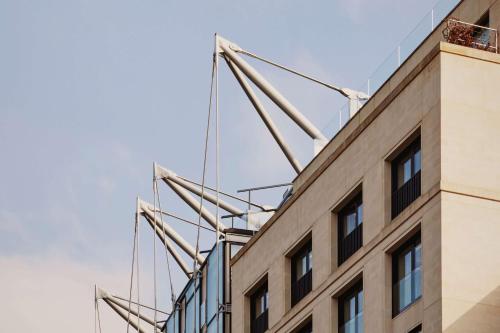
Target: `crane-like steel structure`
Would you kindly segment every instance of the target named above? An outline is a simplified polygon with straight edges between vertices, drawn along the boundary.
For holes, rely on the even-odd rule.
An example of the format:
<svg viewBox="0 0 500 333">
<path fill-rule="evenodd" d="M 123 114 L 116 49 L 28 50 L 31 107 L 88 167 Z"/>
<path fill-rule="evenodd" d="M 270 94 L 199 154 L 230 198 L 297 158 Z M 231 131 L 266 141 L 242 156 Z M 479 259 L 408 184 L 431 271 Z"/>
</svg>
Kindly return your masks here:
<svg viewBox="0 0 500 333">
<path fill-rule="evenodd" d="M 201 218 L 212 228 L 202 227 L 217 233 L 216 244 L 220 238 L 232 244 L 243 245 L 250 239 L 251 233 L 228 227 L 219 220 L 218 213 L 214 215 L 203 203 L 207 202 L 227 212 L 232 216 L 246 220 L 247 224 L 251 222 L 252 207 L 256 208 L 269 218 L 274 213 L 270 206 L 260 205 L 240 198 L 206 186 L 204 181 L 200 184 L 178 175 L 173 171 L 154 163 L 153 168 L 154 191 L 157 191 L 157 181 L 162 181 L 183 201 L 199 215 L 200 221 L 195 223 L 161 210 L 160 206 L 156 207 L 156 198 L 159 202 L 159 194 L 156 192 L 154 205 L 138 198 L 136 202 L 136 229 L 141 217 L 146 220 L 167 251 L 167 261 L 169 253 L 188 279 L 197 279 L 199 274 L 194 274 L 206 260 L 197 247 L 191 245 L 172 227 L 163 221 L 162 216 L 172 217 L 196 226 L 201 229 Z M 214 67 L 218 72 L 218 57 L 223 59 L 294 170 L 298 174 L 304 169 L 255 92 L 250 83 L 251 82 L 260 90 L 304 132 L 313 140 L 314 154 L 318 154 L 328 142 L 327 137 L 261 74 L 242 58 L 243 54 L 272 65 L 336 91 L 348 99 L 351 118 L 369 97 L 365 93 L 329 84 L 251 53 L 232 42 L 215 34 Z M 129 305 L 124 304 L 122 299 L 96 287 L 95 301 L 103 300 L 115 312 L 139 333 L 145 333 L 144 328 L 139 324 L 143 321 L 151 326 L 154 332 L 160 332 L 162 328 L 156 320 L 156 307 L 154 321 L 140 313 L 140 304 L 132 302 L 130 293 Z M 230 203 L 220 199 L 219 194 L 248 204 L 248 211 L 241 209 Z M 181 249 L 187 256 L 193 259 L 193 266 L 188 265 L 177 248 Z M 131 303 L 138 304 L 137 310 L 132 309 Z M 206 190 L 215 191 L 215 195 Z"/>
</svg>

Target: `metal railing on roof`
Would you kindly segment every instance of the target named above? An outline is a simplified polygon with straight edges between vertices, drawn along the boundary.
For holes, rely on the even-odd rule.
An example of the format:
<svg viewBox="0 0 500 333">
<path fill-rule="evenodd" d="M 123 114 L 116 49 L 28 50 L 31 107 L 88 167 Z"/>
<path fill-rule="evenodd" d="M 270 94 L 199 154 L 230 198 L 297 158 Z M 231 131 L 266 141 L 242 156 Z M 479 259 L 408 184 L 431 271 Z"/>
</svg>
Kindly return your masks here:
<svg viewBox="0 0 500 333">
<path fill-rule="evenodd" d="M 447 42 L 473 48 L 491 52 L 498 53 L 498 34 L 496 29 L 491 28 L 465 22 L 459 20 L 454 18 L 447 19 L 446 27 L 443 31 L 443 36 Z"/>
<path fill-rule="evenodd" d="M 368 78 L 358 90 L 367 93 L 367 95 L 372 96 L 376 93 L 387 80 L 409 57 L 418 47 L 448 16 L 452 11 L 462 0 L 440 0 L 421 20 L 417 25 L 385 59 Z M 331 139 L 343 128 L 350 118 L 347 103 L 339 109 L 338 113 L 321 131 Z"/>
</svg>

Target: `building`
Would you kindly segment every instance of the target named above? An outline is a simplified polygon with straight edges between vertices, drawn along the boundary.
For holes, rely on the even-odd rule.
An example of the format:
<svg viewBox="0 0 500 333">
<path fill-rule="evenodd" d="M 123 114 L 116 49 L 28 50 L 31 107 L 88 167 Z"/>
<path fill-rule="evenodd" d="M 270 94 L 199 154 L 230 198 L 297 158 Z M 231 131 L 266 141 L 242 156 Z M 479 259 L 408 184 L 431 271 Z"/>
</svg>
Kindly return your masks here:
<svg viewBox="0 0 500 333">
<path fill-rule="evenodd" d="M 500 332 L 500 147 L 500 54 L 474 49 L 474 44 L 459 45 L 443 42 L 443 31 L 449 23 L 445 21 L 435 29 L 346 125 L 293 181 L 293 195 L 231 260 L 231 331 L 237 333 L 280 332 L 379 332 L 396 333 L 419 332 Z M 449 16 L 462 21 L 498 29 L 500 25 L 500 0 L 462 0 Z M 482 34 L 480 28 L 473 26 L 475 39 Z"/>
</svg>

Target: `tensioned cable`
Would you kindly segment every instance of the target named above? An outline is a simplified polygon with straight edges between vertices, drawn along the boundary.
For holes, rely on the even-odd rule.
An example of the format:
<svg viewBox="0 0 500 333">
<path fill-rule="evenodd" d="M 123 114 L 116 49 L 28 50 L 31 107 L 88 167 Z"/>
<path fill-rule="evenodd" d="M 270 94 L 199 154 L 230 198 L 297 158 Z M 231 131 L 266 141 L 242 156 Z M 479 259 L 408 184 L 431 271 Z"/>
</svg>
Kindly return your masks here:
<svg viewBox="0 0 500 333">
<path fill-rule="evenodd" d="M 153 279 L 154 299 L 154 327 L 156 330 L 157 324 L 157 292 L 156 259 L 156 216 L 157 212 L 156 207 L 155 184 L 155 179 L 156 177 L 154 175 L 153 180 L 153 184 L 154 208 L 153 217 L 154 221 L 153 222 L 154 226 L 152 231 L 153 239 Z"/>
<path fill-rule="evenodd" d="M 139 212 L 137 210 L 136 213 L 134 227 L 134 236 L 133 245 L 132 258 L 131 275 L 130 279 L 129 298 L 128 300 L 129 304 L 129 308 L 127 316 L 127 333 L 129 333 L 130 324 L 130 320 L 132 296 L 133 284 L 134 270 L 135 258 L 136 248 L 137 236 L 138 220 L 138 216 Z"/>
<path fill-rule="evenodd" d="M 97 333 L 97 301 L 96 292 L 96 288 L 95 286 L 95 290 L 94 305 L 94 312 L 95 310 L 94 317 L 94 333 Z"/>
<path fill-rule="evenodd" d="M 140 331 L 140 307 L 141 309 L 140 302 L 140 274 L 139 255 L 140 235 L 139 220 L 139 216 L 137 215 L 137 234 L 136 255 L 136 273 L 137 279 L 136 277 L 137 289 L 137 320 L 138 331 Z"/>
<path fill-rule="evenodd" d="M 190 221 L 186 219 L 182 218 L 170 213 L 163 211 L 159 211 L 159 213 L 160 213 L 178 220 L 185 223 L 192 225 L 197 227 L 198 225 L 197 223 Z M 200 226 L 201 228 L 206 230 L 208 231 L 215 232 L 215 230 L 204 226 Z"/>
<path fill-rule="evenodd" d="M 169 257 L 169 253 L 167 243 L 167 237 L 165 229 L 165 226 L 163 222 L 163 214 L 160 214 L 160 220 L 162 227 L 162 233 L 165 240 L 164 245 L 167 263 L 167 267 L 170 287 L 171 295 L 171 302 L 172 314 L 173 312 L 175 317 L 175 313 L 176 309 L 174 289 L 173 287 L 171 270 Z M 157 180 L 155 176 L 154 183 L 154 187 L 155 189 L 158 202 L 159 210 L 162 211 L 161 205 L 161 201 L 159 192 L 157 184 Z M 174 319 L 174 327 L 176 322 Z M 156 224 L 155 223 L 155 228 L 156 228 Z"/>
<path fill-rule="evenodd" d="M 206 170 L 208 150 L 209 142 L 210 126 L 212 107 L 213 88 L 214 80 L 214 76 L 215 64 L 217 56 L 215 52 L 213 56 L 212 67 L 211 80 L 209 102 L 207 121 L 206 133 L 205 138 L 204 157 L 202 175 L 201 191 L 200 202 L 200 207 L 198 217 L 198 224 L 196 242 L 195 253 L 193 265 L 193 271 L 195 296 L 195 304 L 196 302 L 197 287 L 198 275 L 198 268 L 197 257 L 199 253 L 199 246 L 201 223 L 202 214 L 201 213 L 203 206 L 204 197 L 205 193 L 205 186 Z M 196 329 L 196 305 L 194 308 L 194 326 Z M 219 220 L 217 216 L 216 220 L 217 230 L 219 225 Z M 196 330 L 192 333 L 196 332 Z"/>
<path fill-rule="evenodd" d="M 219 177 L 219 155 L 220 135 L 219 124 L 220 120 L 219 113 L 219 85 L 218 74 L 219 68 L 217 55 L 215 55 L 215 111 L 216 115 L 215 124 L 216 130 L 215 128 L 216 136 L 215 140 L 216 152 L 216 209 L 216 221 L 219 221 L 219 194 L 220 190 Z M 217 332 L 220 332 L 220 320 L 219 322 L 220 314 L 220 299 L 219 295 L 220 291 L 220 280 L 219 239 L 219 223 L 216 223 L 216 251 L 217 273 L 217 286 L 216 290 L 217 308 L 216 316 L 217 324 Z M 217 46 L 217 40 L 216 42 L 216 48 Z"/>
<path fill-rule="evenodd" d="M 113 295 L 111 296 L 113 297 L 123 301 L 128 301 L 128 299 L 119 296 Z M 146 308 L 152 310 L 154 310 L 154 308 L 147 305 L 141 304 L 140 305 L 141 307 Z M 170 313 L 157 309 L 157 311 L 161 313 L 166 315 L 170 315 Z M 132 304 L 137 305 L 137 303 L 133 301 L 131 301 Z M 158 322 L 160 322 L 159 320 Z"/>
<path fill-rule="evenodd" d="M 347 97 L 341 88 L 331 84 L 322 81 L 318 79 L 308 75 L 299 72 L 286 66 L 277 63 L 259 56 L 253 53 L 249 52 L 245 50 L 235 50 L 235 52 L 241 53 L 271 65 L 291 73 L 311 81 L 319 84 L 336 91 Z"/>
<path fill-rule="evenodd" d="M 263 210 L 264 210 L 264 207 L 261 205 L 253 203 L 244 199 L 238 197 L 221 191 L 220 194 L 247 204 L 249 204 L 255 207 L 257 207 Z M 201 186 L 201 184 L 188 179 L 180 176 L 176 176 L 183 180 L 192 184 L 199 186 Z M 211 191 L 216 192 L 216 189 L 213 188 L 206 185 L 205 184 L 205 188 Z"/>
</svg>

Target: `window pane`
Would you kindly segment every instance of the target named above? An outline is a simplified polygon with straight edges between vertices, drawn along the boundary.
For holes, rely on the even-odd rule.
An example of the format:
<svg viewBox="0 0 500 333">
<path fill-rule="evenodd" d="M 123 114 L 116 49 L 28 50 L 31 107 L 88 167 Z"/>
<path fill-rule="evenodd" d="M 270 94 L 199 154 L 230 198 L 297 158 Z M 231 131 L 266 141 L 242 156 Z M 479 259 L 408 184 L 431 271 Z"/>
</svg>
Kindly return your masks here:
<svg viewBox="0 0 500 333">
<path fill-rule="evenodd" d="M 207 332 L 208 333 L 216 333 L 217 331 L 217 320 L 213 320 L 208 327 Z"/>
<path fill-rule="evenodd" d="M 358 294 L 358 313 L 362 312 L 363 310 L 363 291 L 361 290 Z"/>
<path fill-rule="evenodd" d="M 356 227 L 356 214 L 354 211 L 346 216 L 345 236 L 349 235 Z"/>
<path fill-rule="evenodd" d="M 207 315 L 206 320 L 210 321 L 216 313 L 218 308 L 217 299 L 217 261 L 216 252 L 214 248 L 210 254 L 208 258 L 207 280 L 206 303 L 207 311 Z M 222 269 L 223 267 L 223 258 L 220 254 L 219 259 L 220 268 L 219 266 L 219 299 L 222 300 L 221 296 L 223 291 L 222 284 L 224 278 Z M 222 254 L 223 252 L 223 246 L 219 246 L 219 253 Z"/>
<path fill-rule="evenodd" d="M 411 168 L 411 158 L 404 162 L 403 169 L 403 184 L 410 180 L 412 175 Z"/>
<path fill-rule="evenodd" d="M 312 268 L 312 251 L 309 251 L 308 256 L 308 264 L 307 271 L 310 271 Z"/>
<path fill-rule="evenodd" d="M 410 273 L 412 269 L 412 258 L 411 249 L 410 249 L 401 254 L 398 259 L 398 278 L 401 279 L 410 274 Z"/>
<path fill-rule="evenodd" d="M 301 278 L 305 273 L 305 263 L 304 257 L 298 257 L 295 264 L 296 270 L 296 278 L 297 280 Z"/>
<path fill-rule="evenodd" d="M 419 326 L 410 331 L 409 333 L 422 333 L 422 328 L 420 324 Z"/>
<path fill-rule="evenodd" d="M 255 309 L 254 307 L 255 313 L 255 317 L 257 317 L 267 310 L 268 307 L 267 302 L 268 294 L 267 287 L 266 287 L 260 291 L 254 296 L 255 298 Z"/>
<path fill-rule="evenodd" d="M 393 273 L 395 278 L 393 290 L 393 315 L 396 315 L 420 298 L 422 294 L 421 258 L 421 248 L 420 239 L 417 235 L 418 238 L 413 238 L 405 245 L 403 245 L 401 252 L 394 257 L 394 262 L 396 271 Z"/>
<path fill-rule="evenodd" d="M 422 282 L 421 269 L 419 266 L 413 273 L 413 277 L 414 289 L 413 301 L 419 298 L 422 294 L 422 289 L 421 284 Z"/>
<path fill-rule="evenodd" d="M 415 249 L 415 268 L 421 267 L 421 244 L 419 244 Z"/>
<path fill-rule="evenodd" d="M 303 276 L 312 269 L 312 252 L 313 251 L 309 250 L 298 257 L 297 258 L 295 263 L 296 273 L 296 280 L 300 279 Z"/>
<path fill-rule="evenodd" d="M 187 304 L 186 309 L 186 313 L 185 322 L 186 332 L 193 332 L 194 316 L 194 298 L 189 302 Z"/>
<path fill-rule="evenodd" d="M 266 311 L 269 307 L 269 294 L 268 290 L 266 290 L 265 297 L 265 304 L 266 306 L 265 305 Z"/>
<path fill-rule="evenodd" d="M 357 224 L 359 225 L 363 223 L 363 206 L 361 203 L 357 208 Z"/>
<path fill-rule="evenodd" d="M 339 315 L 342 316 L 339 320 L 339 333 L 363 333 L 363 316 L 362 312 L 363 306 L 363 295 L 362 286 L 360 282 L 359 284 L 349 291 L 347 292 L 346 296 L 342 296 L 340 299 L 340 310 Z"/>
<path fill-rule="evenodd" d="M 415 153 L 414 158 L 414 165 L 415 173 L 416 173 L 421 170 L 421 153 L 420 149 Z"/>
</svg>

